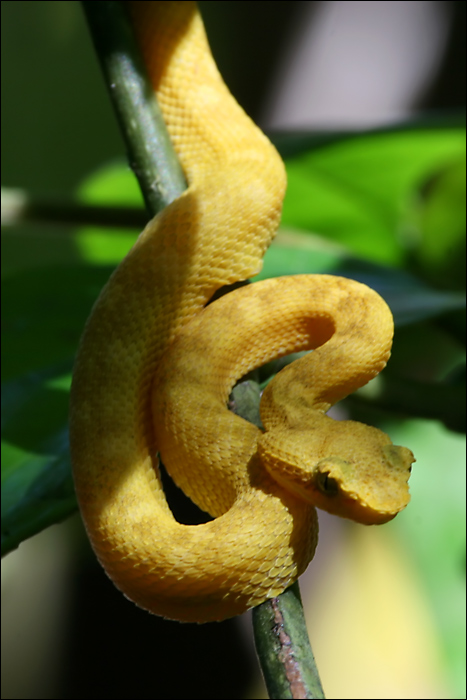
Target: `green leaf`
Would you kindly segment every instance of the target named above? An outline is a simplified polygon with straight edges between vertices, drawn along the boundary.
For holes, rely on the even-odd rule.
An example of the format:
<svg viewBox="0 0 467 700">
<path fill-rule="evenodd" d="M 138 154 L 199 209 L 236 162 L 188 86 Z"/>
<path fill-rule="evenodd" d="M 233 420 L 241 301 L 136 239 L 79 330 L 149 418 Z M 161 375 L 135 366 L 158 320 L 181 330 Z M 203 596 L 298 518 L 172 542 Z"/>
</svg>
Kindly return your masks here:
<svg viewBox="0 0 467 700">
<path fill-rule="evenodd" d="M 65 419 L 67 410 L 70 373 L 60 375 L 52 371 L 44 371 L 9 382 L 2 386 L 2 507 L 1 528 L 2 556 L 16 547 L 25 539 L 70 515 L 77 507 L 71 474 L 68 447 L 68 436 Z"/>
<path fill-rule="evenodd" d="M 274 144 L 284 160 L 316 149 L 363 136 L 393 134 L 402 132 L 407 133 L 415 131 L 446 131 L 454 129 L 465 129 L 466 125 L 465 113 L 461 110 L 450 113 L 445 112 L 436 114 L 429 112 L 421 113 L 403 121 L 370 129 L 364 132 L 354 130 L 306 131 L 276 132 L 267 134 L 269 138 Z"/>
<path fill-rule="evenodd" d="M 427 278 L 436 284 L 449 288 L 465 289 L 465 248 L 466 218 L 465 203 L 466 181 L 466 160 L 464 155 L 435 173 L 422 187 L 416 212 L 417 222 L 420 233 L 420 240 L 416 253 L 420 267 Z"/>
<path fill-rule="evenodd" d="M 79 189 L 78 198 L 86 204 L 95 204 L 119 206 L 143 206 L 143 199 L 136 179 L 127 164 L 122 161 L 115 161 L 104 166 L 89 176 Z M 126 229 L 120 230 L 108 230 L 96 227 L 87 227 L 81 229 L 76 239 L 76 244 L 82 259 L 94 263 L 112 263 L 117 265 L 126 254 L 133 244 L 139 231 L 130 232 Z"/>
<path fill-rule="evenodd" d="M 68 449 L 68 397 L 73 357 L 89 310 L 111 271 L 108 267 L 64 266 L 21 270 L 2 281 L 2 298 L 5 302 L 2 317 L 2 328 L 4 359 L 2 368 L 2 555 L 18 546 L 20 542 L 71 514 L 76 508 Z"/>
<path fill-rule="evenodd" d="M 2 381 L 20 377 L 29 373 L 59 365 L 65 361 L 70 362 L 75 353 L 85 321 L 95 300 L 113 268 L 78 265 L 61 265 L 20 271 L 2 280 L 2 334 L 3 348 Z"/>
<path fill-rule="evenodd" d="M 284 204 L 283 225 L 310 231 L 344 245 L 359 257 L 388 264 L 402 264 L 414 243 L 409 213 L 414 192 L 432 174 L 461 156 L 465 148 L 465 130 L 453 128 L 445 129 L 362 134 L 321 147 L 291 158 L 287 161 L 288 189 Z"/>
</svg>

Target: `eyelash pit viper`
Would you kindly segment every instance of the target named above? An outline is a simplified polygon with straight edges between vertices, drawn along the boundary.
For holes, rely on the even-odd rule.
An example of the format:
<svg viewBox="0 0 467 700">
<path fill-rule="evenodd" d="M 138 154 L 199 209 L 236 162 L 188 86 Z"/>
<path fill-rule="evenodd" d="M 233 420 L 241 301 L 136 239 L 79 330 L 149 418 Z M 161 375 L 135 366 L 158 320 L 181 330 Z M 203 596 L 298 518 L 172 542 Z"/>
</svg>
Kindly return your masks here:
<svg viewBox="0 0 467 700">
<path fill-rule="evenodd" d="M 267 139 L 242 111 L 224 85 L 211 56 L 200 15 L 192 2 L 128 2 L 138 43 L 189 186 L 185 193 L 150 221 L 103 290 L 86 325 L 76 359 L 71 393 L 70 442 L 76 493 L 89 538 L 101 564 L 119 589 L 138 605 L 158 615 L 182 621 L 206 622 L 234 616 L 281 592 L 305 570 L 314 553 L 317 537 L 316 507 L 368 524 L 387 522 L 409 503 L 407 482 L 414 457 L 408 448 L 394 446 L 382 431 L 351 421 L 336 422 L 324 414 L 330 407 L 382 371 L 389 357 L 393 332 L 392 316 L 384 301 L 370 288 L 348 279 L 324 275 L 304 275 L 267 280 L 238 289 L 207 305 L 217 289 L 257 274 L 279 222 L 286 182 L 283 163 Z M 280 372 L 264 391 L 260 409 L 265 432 L 230 412 L 226 406 L 232 386 L 249 371 L 277 357 L 304 349 L 315 349 Z M 198 526 L 181 525 L 173 517 L 163 491 L 157 461 L 159 452 L 172 478 L 198 506 L 216 518 Z"/>
</svg>

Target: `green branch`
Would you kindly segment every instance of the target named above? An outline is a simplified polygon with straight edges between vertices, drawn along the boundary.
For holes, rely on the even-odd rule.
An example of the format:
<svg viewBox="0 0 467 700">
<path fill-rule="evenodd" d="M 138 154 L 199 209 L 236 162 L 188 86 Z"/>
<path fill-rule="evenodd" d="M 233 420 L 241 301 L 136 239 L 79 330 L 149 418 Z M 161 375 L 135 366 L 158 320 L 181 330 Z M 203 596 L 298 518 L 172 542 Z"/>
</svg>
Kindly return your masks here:
<svg viewBox="0 0 467 700">
<path fill-rule="evenodd" d="M 298 581 L 280 595 L 267 601 L 253 609 L 253 627 L 257 652 L 270 698 L 325 698 L 309 639 L 298 585 Z"/>
<path fill-rule="evenodd" d="M 124 2 L 112 1 L 83 1 L 83 5 L 89 28 L 126 146 L 129 162 L 137 178 L 149 213 L 152 217 L 182 194 L 186 187 L 185 178 L 172 145 L 159 107 L 147 74 L 129 22 Z"/>
</svg>

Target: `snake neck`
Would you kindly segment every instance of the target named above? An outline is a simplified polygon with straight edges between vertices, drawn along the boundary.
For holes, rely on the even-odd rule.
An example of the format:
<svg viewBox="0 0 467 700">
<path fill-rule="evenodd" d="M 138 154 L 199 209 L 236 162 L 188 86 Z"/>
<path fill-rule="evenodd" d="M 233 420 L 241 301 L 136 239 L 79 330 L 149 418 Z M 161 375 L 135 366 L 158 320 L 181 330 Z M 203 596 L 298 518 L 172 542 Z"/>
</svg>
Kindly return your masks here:
<svg viewBox="0 0 467 700">
<path fill-rule="evenodd" d="M 268 188 L 275 192 L 280 188 L 279 200 L 282 201 L 285 189 L 285 170 L 276 150 L 262 132 L 249 118 L 230 93 L 222 78 L 212 57 L 201 17 L 194 2 L 130 2 L 128 7 L 133 18 L 135 34 L 143 55 L 144 62 L 172 141 L 189 184 L 201 182 L 206 178 L 214 178 L 232 164 L 236 173 L 240 173 L 245 162 L 255 164 Z M 243 183 L 246 179 L 237 175 L 238 182 Z"/>
</svg>

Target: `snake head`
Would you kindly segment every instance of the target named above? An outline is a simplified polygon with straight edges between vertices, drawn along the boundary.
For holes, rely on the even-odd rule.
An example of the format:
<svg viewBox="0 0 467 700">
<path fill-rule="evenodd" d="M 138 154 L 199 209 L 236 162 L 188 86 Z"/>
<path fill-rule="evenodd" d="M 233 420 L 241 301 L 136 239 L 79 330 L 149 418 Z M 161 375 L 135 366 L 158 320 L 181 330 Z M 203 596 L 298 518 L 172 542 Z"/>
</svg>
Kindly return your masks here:
<svg viewBox="0 0 467 700">
<path fill-rule="evenodd" d="M 272 477 L 289 491 L 327 512 L 365 524 L 380 524 L 390 520 L 407 505 L 410 499 L 408 484 L 412 463 L 416 460 L 411 451 L 404 447 L 393 445 L 389 437 L 380 430 L 354 421 L 336 421 L 320 414 L 316 424 L 307 427 L 289 428 L 278 436 L 273 432 L 264 434 L 259 440 L 259 454 L 264 465 Z"/>
<path fill-rule="evenodd" d="M 318 507 L 331 513 L 365 524 L 381 524 L 390 520 L 407 505 L 410 499 L 408 481 L 414 456 L 411 451 L 404 447 L 389 444 L 381 447 L 378 455 L 369 462 L 364 463 L 350 459 L 345 460 L 333 455 L 320 460 L 312 471 L 310 483 L 314 504 Z"/>
</svg>

